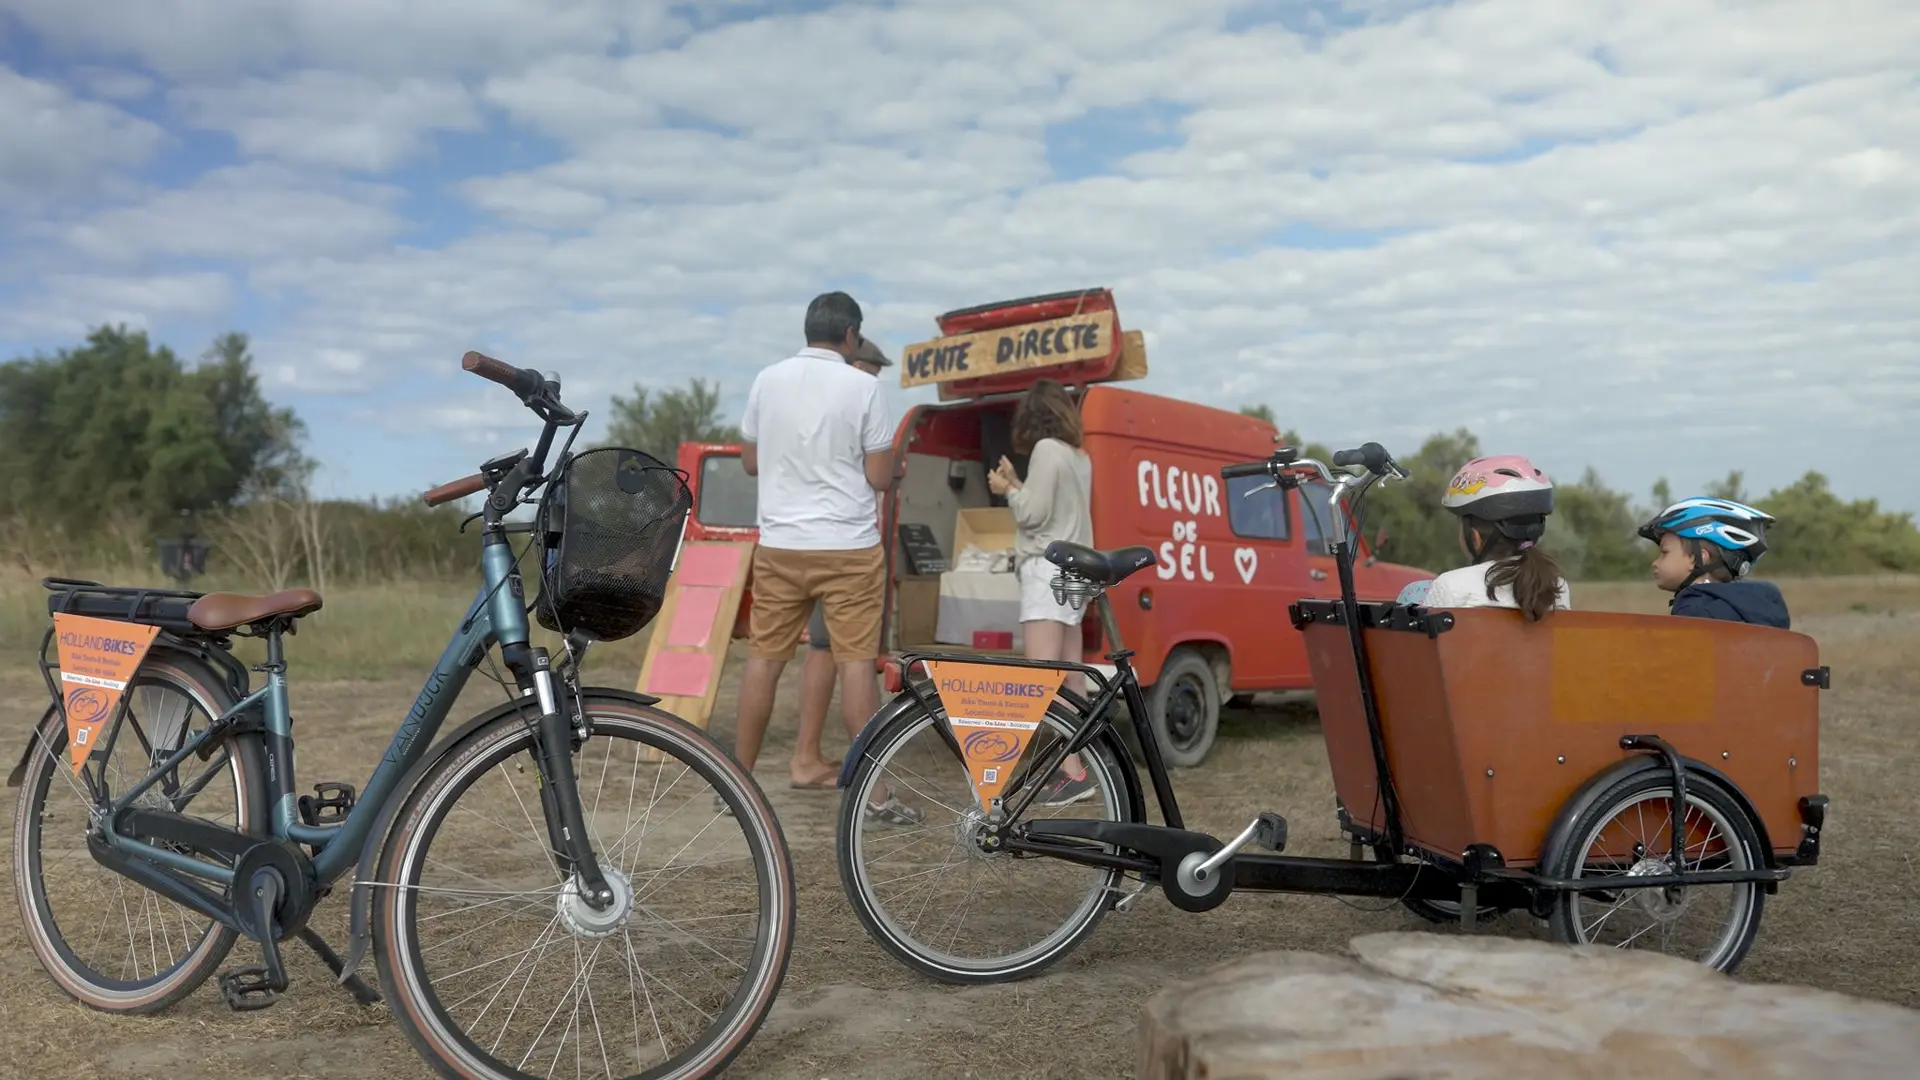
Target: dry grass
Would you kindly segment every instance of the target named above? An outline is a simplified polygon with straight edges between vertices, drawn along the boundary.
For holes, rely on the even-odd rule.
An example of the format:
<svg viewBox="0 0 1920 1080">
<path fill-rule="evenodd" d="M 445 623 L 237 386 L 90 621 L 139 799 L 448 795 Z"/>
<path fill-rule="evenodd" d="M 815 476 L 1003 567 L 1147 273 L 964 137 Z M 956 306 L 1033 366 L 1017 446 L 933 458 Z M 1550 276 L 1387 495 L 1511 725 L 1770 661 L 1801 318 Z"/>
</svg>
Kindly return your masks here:
<svg viewBox="0 0 1920 1080">
<path fill-rule="evenodd" d="M 833 857 L 834 795 L 789 790 L 783 777 L 798 683 L 794 664 L 782 684 L 774 732 L 759 771 L 790 841 L 799 882 L 800 933 L 781 1001 L 734 1075 L 785 1077 L 1115 1076 L 1129 1074 L 1138 1007 L 1157 987 L 1239 954 L 1275 947 L 1334 952 L 1360 932 L 1427 927 L 1391 904 L 1312 897 L 1238 896 L 1213 913 L 1186 915 L 1156 897 L 1109 919 L 1079 951 L 1038 980 L 1014 986 L 964 989 L 929 984 L 909 973 L 863 935 L 841 895 Z M 1822 866 L 1798 872 L 1768 904 L 1742 979 L 1795 982 L 1920 1007 L 1920 939 L 1913 932 L 1920 873 L 1905 827 L 1920 814 L 1911 704 L 1920 688 L 1920 578 L 1785 582 L 1797 626 L 1818 637 L 1835 686 L 1823 699 L 1822 788 L 1834 798 Z M 39 970 L 21 935 L 16 907 L 0 903 L 0 1009 L 9 1029 L 0 1075 L 93 1078 L 165 1076 L 185 1080 L 241 1075 L 380 1079 L 427 1074 L 382 1009 L 359 1010 L 304 951 L 291 952 L 295 984 L 280 1004 L 259 1014 L 229 1014 L 211 984 L 162 1017 L 117 1018 L 91 1013 L 63 998 Z M 467 598 L 459 590 L 342 590 L 293 646 L 302 781 L 363 779 Z M 1231 711 L 1209 764 L 1175 776 L 1192 827 L 1226 834 L 1263 809 L 1288 815 L 1299 854 L 1340 855 L 1325 750 L 1310 706 Z M 42 707 L 30 660 L 45 607 L 32 590 L 0 589 L 0 726 L 10 755 Z M 1663 598 L 1650 585 L 1576 585 L 1581 607 L 1659 611 Z M 599 657 L 604 682 L 631 686 L 640 646 L 625 642 Z M 455 711 L 458 719 L 498 699 L 499 689 L 476 680 Z M 737 686 L 729 678 L 716 707 L 715 734 L 730 738 Z M 344 915 L 337 898 L 321 906 L 314 923 L 337 940 Z M 1492 932 L 1534 937 L 1527 920 L 1509 917 Z M 229 963 L 252 963 L 253 949 L 242 944 Z"/>
</svg>

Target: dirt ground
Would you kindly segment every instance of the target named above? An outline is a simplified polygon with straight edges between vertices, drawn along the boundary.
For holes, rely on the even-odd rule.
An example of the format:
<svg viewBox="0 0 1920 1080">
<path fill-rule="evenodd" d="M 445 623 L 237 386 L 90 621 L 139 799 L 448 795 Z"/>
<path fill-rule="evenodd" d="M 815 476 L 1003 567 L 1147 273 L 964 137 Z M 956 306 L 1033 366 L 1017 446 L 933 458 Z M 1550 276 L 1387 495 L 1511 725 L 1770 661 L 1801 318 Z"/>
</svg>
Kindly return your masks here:
<svg viewBox="0 0 1920 1080">
<path fill-rule="evenodd" d="M 780 814 L 798 876 L 801 927 L 784 988 L 771 1017 L 730 1075 L 817 1080 L 824 1077 L 1111 1077 L 1132 1074 L 1134 1029 L 1142 1001 L 1167 982 L 1244 953 L 1270 949 L 1338 951 L 1358 933 L 1428 926 L 1385 901 L 1239 895 L 1209 914 L 1183 914 L 1152 892 L 1132 912 L 1112 915 L 1076 953 L 1036 980 L 1011 986 L 959 989 L 922 981 L 865 938 L 841 893 L 833 861 L 834 793 L 792 791 L 785 776 L 799 672 L 793 664 L 783 684 L 774 734 L 758 773 Z M 1798 872 L 1767 905 L 1759 938 L 1738 976 L 1744 980 L 1795 982 L 1920 1007 L 1920 936 L 1915 933 L 1920 871 L 1906 828 L 1920 808 L 1912 720 L 1917 678 L 1908 659 L 1920 652 L 1920 612 L 1815 615 L 1798 626 L 1819 638 L 1835 684 L 1823 701 L 1822 787 L 1833 799 L 1821 867 Z M 430 1075 L 381 1007 L 358 1008 L 305 949 L 289 951 L 294 984 L 276 1007 L 239 1015 L 226 1010 L 212 981 L 164 1016 L 111 1018 L 74 1005 L 44 976 L 25 942 L 10 890 L 0 909 L 0 1012 L 6 1028 L 0 1075 L 74 1078 L 281 1076 L 349 1080 Z M 1175 775 L 1191 827 L 1230 835 L 1260 810 L 1279 810 L 1293 823 L 1290 851 L 1341 855 L 1325 754 L 1312 708 L 1293 706 L 1231 711 L 1208 763 Z M 324 778 L 362 782 L 417 687 L 408 681 L 299 683 L 295 642 L 295 709 L 303 786 Z M 0 675 L 0 725 L 11 757 L 42 706 L 30 669 Z M 344 939 L 344 906 L 336 896 L 314 918 L 334 940 Z M 497 701 L 500 690 L 482 681 L 468 689 L 456 718 Z M 730 738 L 735 690 L 730 679 L 716 708 L 713 729 Z M 1511 915 L 1490 932 L 1535 937 L 1532 921 Z M 5 842 L 10 845 L 15 790 L 7 790 Z M 242 942 L 228 964 L 253 962 L 254 948 Z M 830 736 L 829 753 L 839 756 L 845 737 Z"/>
</svg>

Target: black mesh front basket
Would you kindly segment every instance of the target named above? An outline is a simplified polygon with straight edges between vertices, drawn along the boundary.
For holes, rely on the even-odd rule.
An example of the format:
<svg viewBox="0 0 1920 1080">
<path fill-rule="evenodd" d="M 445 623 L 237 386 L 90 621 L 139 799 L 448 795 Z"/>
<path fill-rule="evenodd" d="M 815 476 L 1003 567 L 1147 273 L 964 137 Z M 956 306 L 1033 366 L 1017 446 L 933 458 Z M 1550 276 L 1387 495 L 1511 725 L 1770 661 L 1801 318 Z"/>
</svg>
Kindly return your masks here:
<svg viewBox="0 0 1920 1080">
<path fill-rule="evenodd" d="M 691 504 L 691 495 L 683 475 L 647 454 L 625 447 L 594 448 L 571 456 L 549 488 L 541 510 L 541 530 L 547 541 L 536 617 L 542 626 L 558 632 L 581 631 L 602 642 L 630 637 L 653 620 L 662 605 Z"/>
</svg>

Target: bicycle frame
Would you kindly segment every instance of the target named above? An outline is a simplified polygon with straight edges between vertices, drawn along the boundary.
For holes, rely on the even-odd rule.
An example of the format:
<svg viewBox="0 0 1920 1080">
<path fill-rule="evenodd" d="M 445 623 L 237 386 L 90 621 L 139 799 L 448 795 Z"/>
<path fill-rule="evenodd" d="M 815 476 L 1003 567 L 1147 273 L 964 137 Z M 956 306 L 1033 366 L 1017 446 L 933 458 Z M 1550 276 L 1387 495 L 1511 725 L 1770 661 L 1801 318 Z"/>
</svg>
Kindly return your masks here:
<svg viewBox="0 0 1920 1080">
<path fill-rule="evenodd" d="M 535 731 L 542 808 L 557 872 L 577 877 L 584 902 L 598 910 L 615 899 L 589 843 L 571 759 L 572 739 L 586 736 L 577 705 L 578 654 L 586 644 L 567 637 L 568 665 L 556 674 L 546 649 L 531 647 L 524 588 L 507 533 L 534 529 L 507 525 L 505 517 L 529 491 L 548 481 L 544 463 L 558 428 L 566 425 L 576 436 L 585 416 L 559 404 L 557 383 L 470 352 L 462 366 L 511 388 L 545 423 L 535 450 L 507 453 L 482 465 L 480 473 L 427 493 L 429 504 L 484 490 L 481 586 L 358 798 L 341 822 L 311 825 L 297 819 L 292 735 L 283 640 L 295 623 L 277 615 L 251 628 L 267 640 L 266 685 L 240 700 L 104 808 L 88 840 L 96 860 L 224 924 L 271 942 L 274 930 L 239 916 L 235 904 L 186 879 L 193 876 L 228 886 L 229 895 L 248 892 L 240 874 L 274 868 L 249 864 L 256 853 L 301 880 L 285 882 L 289 928 L 301 925 L 308 910 L 349 867 L 368 860 L 376 821 L 384 821 L 403 780 L 426 755 L 467 679 L 491 646 L 497 645 L 520 690 L 523 718 Z M 257 730 L 264 734 L 269 819 L 265 835 L 245 834 L 178 815 L 146 820 L 194 850 L 232 858 L 226 866 L 130 836 L 148 812 L 133 806 L 136 800 L 211 740 Z M 124 699 L 108 740 L 115 739 L 126 712 Z M 361 940 L 356 917 L 356 951 L 345 972 L 357 965 Z M 311 848 L 311 858 L 291 847 L 297 844 Z M 257 895 L 243 900 L 257 908 Z"/>
<path fill-rule="evenodd" d="M 296 819 L 297 780 L 292 767 L 292 724 L 281 635 L 268 636 L 267 683 L 221 714 L 105 807 L 103 845 L 180 873 L 230 886 L 235 869 L 124 835 L 117 826 L 141 796 L 203 746 L 248 727 L 247 717 L 257 710 L 263 721 L 268 766 L 266 780 L 270 811 L 267 837 L 310 846 L 317 889 L 326 889 L 357 861 L 383 808 L 408 770 L 426 753 L 471 674 L 491 645 L 525 644 L 530 634 L 526 613 L 518 599 L 517 570 L 505 540 L 485 547 L 484 582 L 343 822 L 311 827 Z M 142 874 L 142 880 L 201 913 L 238 928 L 229 903 L 211 893 L 167 875 L 162 882 Z M 115 739 L 125 716 L 124 709 L 108 739 Z"/>
</svg>

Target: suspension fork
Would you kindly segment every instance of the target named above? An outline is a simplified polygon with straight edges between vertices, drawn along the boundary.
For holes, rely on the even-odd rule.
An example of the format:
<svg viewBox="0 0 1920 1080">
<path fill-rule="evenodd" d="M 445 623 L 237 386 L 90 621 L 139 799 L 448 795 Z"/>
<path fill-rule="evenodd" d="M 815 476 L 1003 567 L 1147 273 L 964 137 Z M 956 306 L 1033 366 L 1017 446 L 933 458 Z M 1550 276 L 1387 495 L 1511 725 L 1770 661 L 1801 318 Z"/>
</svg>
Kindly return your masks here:
<svg viewBox="0 0 1920 1080">
<path fill-rule="evenodd" d="M 577 726 L 571 721 L 578 705 L 572 694 L 559 695 L 547 649 L 521 646 L 540 713 L 535 726 L 536 757 L 540 780 L 540 798 L 551 847 L 562 873 L 577 877 L 585 900 L 598 911 L 613 902 L 614 897 L 593 851 L 580 800 L 577 779 L 571 755 Z M 508 656 L 510 669 L 516 658 Z"/>
</svg>

